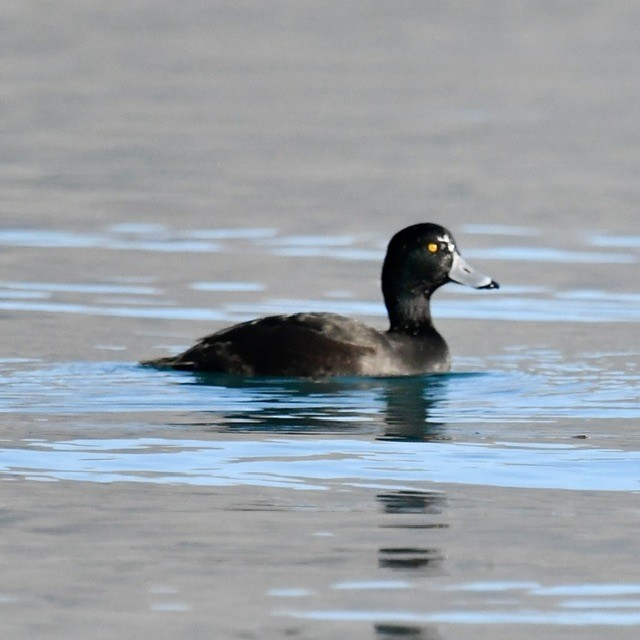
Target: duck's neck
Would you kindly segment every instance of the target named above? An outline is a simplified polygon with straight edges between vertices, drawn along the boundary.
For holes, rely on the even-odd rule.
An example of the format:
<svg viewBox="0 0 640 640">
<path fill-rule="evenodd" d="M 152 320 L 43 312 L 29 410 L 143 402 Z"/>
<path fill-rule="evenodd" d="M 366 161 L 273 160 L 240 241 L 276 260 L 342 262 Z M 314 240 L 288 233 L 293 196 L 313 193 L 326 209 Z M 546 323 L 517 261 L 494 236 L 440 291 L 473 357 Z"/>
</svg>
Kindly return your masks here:
<svg viewBox="0 0 640 640">
<path fill-rule="evenodd" d="M 389 332 L 401 332 L 416 336 L 433 333 L 434 329 L 431 317 L 429 295 L 420 290 L 410 294 L 406 293 L 396 296 L 384 295 L 390 322 Z"/>
</svg>

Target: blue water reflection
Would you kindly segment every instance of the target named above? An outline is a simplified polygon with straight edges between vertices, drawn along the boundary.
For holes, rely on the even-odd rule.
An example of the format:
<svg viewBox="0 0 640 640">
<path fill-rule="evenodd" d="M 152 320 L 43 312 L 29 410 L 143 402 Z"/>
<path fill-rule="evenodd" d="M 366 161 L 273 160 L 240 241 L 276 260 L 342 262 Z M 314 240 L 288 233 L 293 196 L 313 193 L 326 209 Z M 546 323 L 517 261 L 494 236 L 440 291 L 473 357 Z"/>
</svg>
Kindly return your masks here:
<svg viewBox="0 0 640 640">
<path fill-rule="evenodd" d="M 0 414 L 86 415 L 152 412 L 181 414 L 218 431 L 364 433 L 403 439 L 425 439 L 442 437 L 442 425 L 495 425 L 575 423 L 579 427 L 585 419 L 595 419 L 604 424 L 610 420 L 637 420 L 640 416 L 640 379 L 635 352 L 592 353 L 570 362 L 563 361 L 560 354 L 552 350 L 532 351 L 522 347 L 485 361 L 488 371 L 399 378 L 346 378 L 315 381 L 290 379 L 245 379 L 222 375 L 197 375 L 181 372 L 156 372 L 134 365 L 119 363 L 62 363 L 46 365 L 33 361 L 0 361 Z"/>
<path fill-rule="evenodd" d="M 115 411 L 121 418 L 127 413 L 167 412 L 167 428 L 178 418 L 171 438 L 101 438 L 97 430 L 92 437 L 20 441 L 1 449 L 2 473 L 38 479 L 61 479 L 98 482 L 120 481 L 209 485 L 254 485 L 303 489 L 325 489 L 335 483 L 410 489 L 417 483 L 432 482 L 479 484 L 512 487 L 623 491 L 640 491 L 640 452 L 553 442 L 508 442 L 513 425 L 540 423 L 575 420 L 580 427 L 585 416 L 636 420 L 640 415 L 640 381 L 637 372 L 619 372 L 617 381 L 587 359 L 572 366 L 557 363 L 553 353 L 511 353 L 501 371 L 383 379 L 334 379 L 317 381 L 292 379 L 246 379 L 229 376 L 150 371 L 133 365 L 72 363 L 47 367 L 34 363 L 5 362 L 0 371 L 0 412 L 70 417 L 95 422 Z M 454 424 L 495 427 L 504 422 L 503 442 L 469 441 L 469 432 L 452 440 L 451 431 Z M 526 364 L 530 372 L 503 370 L 512 363 Z"/>
<path fill-rule="evenodd" d="M 387 442 L 341 438 L 325 439 L 291 439 L 277 437 L 263 440 L 201 440 L 150 438 L 115 439 L 78 439 L 55 442 L 32 441 L 19 448 L 0 448 L 0 474 L 44 480 L 70 480 L 106 483 L 121 481 L 208 486 L 244 485 L 309 490 L 322 490 L 334 485 L 404 489 L 427 482 L 526 488 L 601 491 L 640 491 L 640 452 L 606 450 L 576 445 L 541 445 L 428 442 Z"/>
<path fill-rule="evenodd" d="M 137 366 L 102 363 L 71 363 L 42 367 L 29 362 L 15 371 L 15 363 L 5 363 L 4 370 L 0 363 L 0 413 L 53 414 L 70 415 L 151 412 L 186 412 L 198 426 L 222 432 L 309 433 L 374 433 L 388 438 L 421 440 L 439 437 L 440 422 L 429 419 L 430 409 L 444 399 L 452 379 L 466 380 L 478 374 L 379 379 L 353 378 L 319 380 L 275 379 L 247 379 L 224 375 L 196 375 L 188 373 L 151 371 Z"/>
</svg>

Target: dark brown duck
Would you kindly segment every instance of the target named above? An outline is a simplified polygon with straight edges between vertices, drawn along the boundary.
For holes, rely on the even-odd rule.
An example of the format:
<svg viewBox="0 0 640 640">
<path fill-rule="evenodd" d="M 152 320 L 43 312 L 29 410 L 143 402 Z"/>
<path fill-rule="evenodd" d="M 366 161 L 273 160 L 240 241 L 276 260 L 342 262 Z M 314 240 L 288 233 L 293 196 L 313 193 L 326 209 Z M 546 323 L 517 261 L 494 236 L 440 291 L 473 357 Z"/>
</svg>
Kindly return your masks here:
<svg viewBox="0 0 640 640">
<path fill-rule="evenodd" d="M 446 372 L 451 367 L 447 343 L 433 325 L 430 310 L 430 297 L 436 289 L 449 282 L 455 282 L 479 289 L 494 289 L 499 287 L 495 281 L 471 268 L 461 256 L 451 233 L 443 227 L 433 223 L 421 223 L 406 228 L 395 234 L 389 243 L 382 271 L 382 289 L 390 323 L 389 330 L 381 331 L 349 318 L 331 313 L 303 313 L 267 317 L 235 325 L 208 336 L 180 355 L 141 362 L 152 367 L 204 372 L 220 372 L 246 376 L 293 376 L 313 378 L 331 376 L 396 376 Z"/>
</svg>

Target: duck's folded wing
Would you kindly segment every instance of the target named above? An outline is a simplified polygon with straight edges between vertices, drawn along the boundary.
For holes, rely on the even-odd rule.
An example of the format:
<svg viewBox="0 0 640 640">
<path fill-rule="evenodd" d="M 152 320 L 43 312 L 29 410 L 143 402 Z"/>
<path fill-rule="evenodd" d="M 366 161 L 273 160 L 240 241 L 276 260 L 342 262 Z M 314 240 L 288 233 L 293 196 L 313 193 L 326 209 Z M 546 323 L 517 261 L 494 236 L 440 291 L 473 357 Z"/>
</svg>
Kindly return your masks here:
<svg viewBox="0 0 640 640">
<path fill-rule="evenodd" d="M 309 313 L 290 316 L 274 316 L 240 324 L 208 336 L 180 355 L 141 363 L 157 367 L 196 371 L 224 372 L 242 375 L 289 376 L 301 376 L 314 377 L 358 374 L 361 359 L 375 350 L 375 345 L 371 345 L 371 338 L 378 332 L 352 320 L 332 314 L 313 314 Z M 365 340 L 365 333 L 370 341 Z"/>
</svg>

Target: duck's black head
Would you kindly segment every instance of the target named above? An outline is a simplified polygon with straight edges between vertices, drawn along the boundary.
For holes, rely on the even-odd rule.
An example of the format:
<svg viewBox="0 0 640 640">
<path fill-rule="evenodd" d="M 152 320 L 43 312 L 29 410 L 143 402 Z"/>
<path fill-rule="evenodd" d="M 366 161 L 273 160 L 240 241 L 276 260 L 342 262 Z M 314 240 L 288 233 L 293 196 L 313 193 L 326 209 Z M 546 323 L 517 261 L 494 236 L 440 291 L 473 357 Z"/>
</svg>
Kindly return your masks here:
<svg viewBox="0 0 640 640">
<path fill-rule="evenodd" d="M 498 284 L 489 277 L 477 272 L 464 261 L 459 252 L 452 234 L 442 226 L 430 223 L 421 223 L 406 228 L 395 234 L 389 243 L 382 271 L 382 289 L 391 324 L 391 330 L 402 330 L 417 331 L 423 326 L 432 326 L 429 308 L 429 298 L 436 289 L 448 282 L 452 281 L 479 289 L 487 289 L 498 288 Z"/>
</svg>

